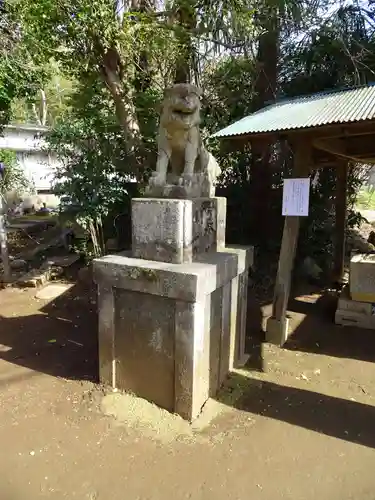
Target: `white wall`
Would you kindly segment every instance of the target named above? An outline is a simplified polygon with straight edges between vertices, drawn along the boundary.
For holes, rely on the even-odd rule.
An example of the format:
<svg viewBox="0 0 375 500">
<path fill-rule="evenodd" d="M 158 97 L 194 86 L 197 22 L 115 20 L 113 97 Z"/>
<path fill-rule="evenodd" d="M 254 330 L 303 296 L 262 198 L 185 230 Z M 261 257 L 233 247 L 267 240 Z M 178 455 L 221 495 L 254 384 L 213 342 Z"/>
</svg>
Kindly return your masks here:
<svg viewBox="0 0 375 500">
<path fill-rule="evenodd" d="M 49 154 L 44 149 L 47 143 L 43 140 L 43 136 L 49 128 L 32 125 L 19 124 L 21 125 L 11 125 L 4 127 L 3 134 L 0 138 L 0 149 L 7 149 L 15 151 L 17 159 L 20 165 L 36 190 L 36 195 L 25 194 L 21 196 L 24 201 L 25 208 L 33 205 L 37 208 L 44 202 L 51 208 L 57 206 L 59 200 L 55 195 L 42 193 L 41 191 L 46 191 L 51 189 L 55 170 L 60 164 L 56 156 Z M 10 204 L 19 200 L 16 193 L 9 193 L 6 200 Z M 129 176 L 129 182 L 137 182 L 135 177 Z"/>
<path fill-rule="evenodd" d="M 36 191 L 51 189 L 54 174 L 53 173 L 54 169 L 59 165 L 57 159 L 38 151 L 22 152 L 18 151 L 16 154 L 19 165 L 22 167 L 26 175 L 35 187 Z"/>
<path fill-rule="evenodd" d="M 24 170 L 26 175 L 35 187 L 36 191 L 51 189 L 52 185 L 54 169 L 59 165 L 57 158 L 43 150 L 46 144 L 43 139 L 43 135 L 48 129 L 44 127 L 40 127 L 31 125 L 12 125 L 4 127 L 3 136 L 0 136 L 0 149 L 7 149 L 15 151 L 19 164 Z"/>
</svg>

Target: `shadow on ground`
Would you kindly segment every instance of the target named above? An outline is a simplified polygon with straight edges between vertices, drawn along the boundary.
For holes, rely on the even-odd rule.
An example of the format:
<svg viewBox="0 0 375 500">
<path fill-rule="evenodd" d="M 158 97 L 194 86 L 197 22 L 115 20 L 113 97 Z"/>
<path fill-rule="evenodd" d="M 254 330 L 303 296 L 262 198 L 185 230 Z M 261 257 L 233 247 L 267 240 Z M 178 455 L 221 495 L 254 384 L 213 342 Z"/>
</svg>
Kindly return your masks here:
<svg viewBox="0 0 375 500">
<path fill-rule="evenodd" d="M 375 448 L 375 434 L 374 429 L 375 407 L 357 402 L 326 395 L 298 388 L 289 387 L 266 381 L 255 380 L 237 373 L 231 375 L 225 390 L 218 398 L 221 402 L 256 415 L 259 415 L 281 421 L 326 435 L 372 448 Z M 240 391 L 242 396 L 231 401 L 230 392 L 231 387 L 235 391 Z"/>
<path fill-rule="evenodd" d="M 37 314 L 34 307 L 31 315 L 18 316 L 10 317 L 5 317 L 0 314 L 0 343 L 3 347 L 0 351 L 0 359 L 40 372 L 59 377 L 97 381 L 98 377 L 98 366 L 97 321 L 96 306 L 93 302 L 94 292 L 81 284 L 76 284 L 64 294 L 46 305 L 42 304 Z"/>
<path fill-rule="evenodd" d="M 353 327 L 343 327 L 335 324 L 334 319 L 337 303 L 337 297 L 331 293 L 323 293 L 314 304 L 294 298 L 289 302 L 289 310 L 291 314 L 295 313 L 305 315 L 304 319 L 294 330 L 284 347 L 291 350 L 359 360 L 373 362 L 375 361 L 375 338 L 374 331 Z"/>
<path fill-rule="evenodd" d="M 304 285 L 296 289 L 288 304 L 288 314 L 290 315 L 293 332 L 283 347 L 290 350 L 372 362 L 375 362 L 375 338 L 374 331 L 353 327 L 335 325 L 335 313 L 337 305 L 337 293 L 321 290 L 315 286 Z M 262 357 L 262 344 L 265 340 L 264 328 L 265 324 L 265 317 L 271 314 L 272 308 L 271 302 L 261 303 L 249 294 L 247 325 L 247 352 L 251 355 L 247 368 L 258 371 L 264 371 L 264 363 Z"/>
<path fill-rule="evenodd" d="M 329 436 L 375 449 L 375 433 L 374 429 L 375 407 L 348 399 L 339 398 L 303 389 L 281 385 L 273 382 L 252 378 L 251 373 L 254 369 L 262 371 L 264 361 L 261 354 L 264 337 L 262 330 L 265 315 L 263 305 L 249 299 L 248 341 L 250 360 L 242 373 L 233 373 L 218 396 L 218 400 L 225 404 L 253 414 L 273 419 L 314 431 Z M 294 293 L 288 307 L 294 330 L 284 348 L 290 350 L 365 361 L 375 361 L 375 336 L 373 331 L 350 327 L 341 327 L 334 324 L 334 317 L 337 304 L 337 295 L 331 292 L 322 292 L 315 287 L 305 287 L 302 294 L 300 289 Z M 267 315 L 271 306 L 267 304 Z"/>
</svg>

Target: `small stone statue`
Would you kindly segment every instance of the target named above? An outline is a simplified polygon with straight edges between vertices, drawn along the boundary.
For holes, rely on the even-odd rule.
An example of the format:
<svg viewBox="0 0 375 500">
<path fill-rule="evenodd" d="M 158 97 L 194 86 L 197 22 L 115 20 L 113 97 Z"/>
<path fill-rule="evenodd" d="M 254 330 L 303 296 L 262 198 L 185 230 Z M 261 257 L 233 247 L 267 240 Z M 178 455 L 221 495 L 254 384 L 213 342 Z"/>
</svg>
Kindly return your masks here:
<svg viewBox="0 0 375 500">
<path fill-rule="evenodd" d="M 177 84 L 165 91 L 160 120 L 158 143 L 158 156 L 156 170 L 151 176 L 147 192 L 148 195 L 182 198 L 211 197 L 215 196 L 215 186 L 217 177 L 221 174 L 220 168 L 214 157 L 206 150 L 202 142 L 199 129 L 201 104 L 200 102 L 201 92 L 196 86 L 189 84 Z"/>
</svg>

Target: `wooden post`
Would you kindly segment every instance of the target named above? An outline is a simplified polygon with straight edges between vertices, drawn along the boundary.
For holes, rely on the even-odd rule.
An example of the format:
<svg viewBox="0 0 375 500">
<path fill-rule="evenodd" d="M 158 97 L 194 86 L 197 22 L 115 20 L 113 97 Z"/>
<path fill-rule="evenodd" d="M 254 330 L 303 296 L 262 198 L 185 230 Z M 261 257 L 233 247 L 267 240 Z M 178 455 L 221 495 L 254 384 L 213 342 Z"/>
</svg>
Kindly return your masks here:
<svg viewBox="0 0 375 500">
<path fill-rule="evenodd" d="M 291 283 L 294 260 L 297 246 L 300 223 L 300 217 L 286 216 L 285 218 L 283 234 L 274 293 L 272 317 L 268 319 L 267 326 L 266 337 L 267 341 L 279 345 L 283 345 L 287 339 L 288 333 L 288 327 L 287 308 L 290 292 Z M 311 169 L 312 157 L 312 150 L 311 143 L 302 142 L 294 145 L 294 156 L 293 177 L 295 178 L 308 176 Z"/>
<path fill-rule="evenodd" d="M 333 281 L 337 283 L 341 283 L 344 275 L 345 253 L 345 238 L 346 228 L 347 206 L 347 188 L 348 166 L 348 161 L 340 161 L 336 168 L 336 180 L 335 207 L 335 225 L 334 246 Z"/>
</svg>

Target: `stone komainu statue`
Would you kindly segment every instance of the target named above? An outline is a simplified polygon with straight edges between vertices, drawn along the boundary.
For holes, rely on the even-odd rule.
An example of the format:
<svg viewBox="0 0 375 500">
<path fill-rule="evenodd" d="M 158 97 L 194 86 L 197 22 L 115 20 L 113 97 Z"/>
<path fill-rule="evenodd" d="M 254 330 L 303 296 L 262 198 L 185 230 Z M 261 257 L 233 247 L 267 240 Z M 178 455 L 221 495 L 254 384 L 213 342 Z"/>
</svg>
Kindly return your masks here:
<svg viewBox="0 0 375 500">
<path fill-rule="evenodd" d="M 205 148 L 202 142 L 199 129 L 201 104 L 200 102 L 201 92 L 196 86 L 189 84 L 177 84 L 165 91 L 160 120 L 158 143 L 158 156 L 156 170 L 151 177 L 149 186 L 148 193 L 159 196 L 182 197 L 214 197 L 216 180 L 221 172 L 218 164 L 215 159 Z"/>
</svg>

